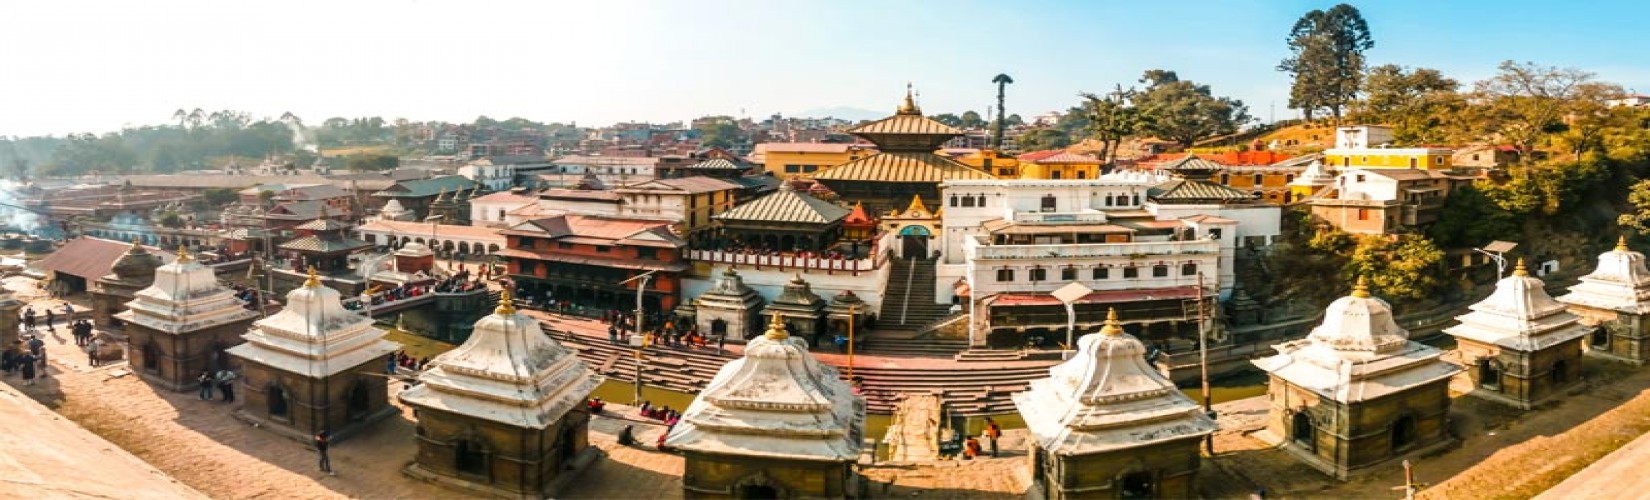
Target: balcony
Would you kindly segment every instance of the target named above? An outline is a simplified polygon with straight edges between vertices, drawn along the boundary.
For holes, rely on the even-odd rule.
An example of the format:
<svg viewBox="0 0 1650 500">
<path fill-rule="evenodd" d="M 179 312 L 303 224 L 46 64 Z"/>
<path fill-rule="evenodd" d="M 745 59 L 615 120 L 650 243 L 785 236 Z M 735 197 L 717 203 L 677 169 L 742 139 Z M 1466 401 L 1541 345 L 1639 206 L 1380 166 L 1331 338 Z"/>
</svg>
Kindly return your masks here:
<svg viewBox="0 0 1650 500">
<path fill-rule="evenodd" d="M 1005 245 L 997 246 L 974 243 L 969 245 L 974 260 L 1032 260 L 1056 258 L 1086 258 L 1197 254 L 1219 254 L 1221 243 L 1216 239 L 1185 241 L 1049 245 Z"/>
</svg>

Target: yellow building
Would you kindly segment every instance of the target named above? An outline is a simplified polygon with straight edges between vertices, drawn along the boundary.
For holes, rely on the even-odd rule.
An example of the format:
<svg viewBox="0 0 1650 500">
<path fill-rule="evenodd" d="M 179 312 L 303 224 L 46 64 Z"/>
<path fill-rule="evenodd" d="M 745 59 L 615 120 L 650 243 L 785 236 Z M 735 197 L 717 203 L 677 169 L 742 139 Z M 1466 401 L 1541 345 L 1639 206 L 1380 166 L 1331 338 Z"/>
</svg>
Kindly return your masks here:
<svg viewBox="0 0 1650 500">
<path fill-rule="evenodd" d="M 1014 156 L 1002 154 L 996 151 L 988 149 L 982 149 L 955 159 L 969 166 L 988 172 L 1000 179 L 1019 179 L 1021 174 L 1021 162 Z"/>
<path fill-rule="evenodd" d="M 1337 148 L 1324 151 L 1324 164 L 1335 168 L 1394 169 L 1409 169 L 1444 170 L 1453 168 L 1452 163 L 1453 150 L 1440 148 L 1388 148 L 1342 149 Z"/>
<path fill-rule="evenodd" d="M 860 144 L 815 143 L 764 143 L 756 145 L 750 159 L 754 163 L 761 164 L 765 170 L 780 179 L 796 178 L 811 178 L 814 172 L 869 156 L 877 151 L 871 146 Z"/>
<path fill-rule="evenodd" d="M 1063 152 L 1054 155 L 1021 162 L 1019 179 L 1094 179 L 1099 177 L 1101 173 L 1101 160 L 1092 155 L 1067 152 Z"/>
</svg>

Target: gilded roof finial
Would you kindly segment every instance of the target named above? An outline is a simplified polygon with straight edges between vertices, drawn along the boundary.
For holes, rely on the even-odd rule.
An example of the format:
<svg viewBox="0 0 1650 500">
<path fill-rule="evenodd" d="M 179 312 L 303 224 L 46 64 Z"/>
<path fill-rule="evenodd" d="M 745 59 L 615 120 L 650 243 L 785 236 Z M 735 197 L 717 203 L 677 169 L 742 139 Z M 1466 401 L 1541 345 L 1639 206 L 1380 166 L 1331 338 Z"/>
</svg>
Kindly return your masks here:
<svg viewBox="0 0 1650 500">
<path fill-rule="evenodd" d="M 308 278 L 304 285 L 305 287 L 314 288 L 321 286 L 320 280 L 318 276 L 318 269 L 314 266 L 309 266 L 307 270 L 308 272 Z"/>
<path fill-rule="evenodd" d="M 184 263 L 192 261 L 193 257 L 189 253 L 185 245 L 180 244 L 177 251 L 177 261 L 180 263 Z"/>
<path fill-rule="evenodd" d="M 1623 234 L 1618 237 L 1618 241 L 1614 249 L 1616 251 L 1625 252 L 1630 250 L 1627 244 L 1627 237 Z"/>
<path fill-rule="evenodd" d="M 1355 284 L 1351 296 L 1357 298 L 1370 298 L 1371 296 L 1369 291 L 1368 280 L 1366 276 L 1360 275 Z"/>
<path fill-rule="evenodd" d="M 1513 274 L 1514 276 L 1525 277 L 1529 276 L 1529 274 L 1525 264 L 1524 258 L 1520 257 L 1517 261 Z"/>
<path fill-rule="evenodd" d="M 506 286 L 501 291 L 498 304 L 493 313 L 500 315 L 513 315 L 517 313 L 513 303 L 513 293 L 510 287 Z"/>
<path fill-rule="evenodd" d="M 896 114 L 901 115 L 919 115 L 922 113 L 915 103 L 913 93 L 912 84 L 908 81 L 906 94 L 902 104 L 897 110 Z"/>
<path fill-rule="evenodd" d="M 772 340 L 782 340 L 789 337 L 783 318 L 782 314 L 775 312 L 772 316 L 768 329 L 765 333 L 765 337 Z"/>
<path fill-rule="evenodd" d="M 1118 336 L 1125 333 L 1121 327 L 1118 319 L 1118 315 L 1115 307 L 1109 308 L 1107 317 L 1100 332 L 1101 334 L 1111 336 Z"/>
</svg>

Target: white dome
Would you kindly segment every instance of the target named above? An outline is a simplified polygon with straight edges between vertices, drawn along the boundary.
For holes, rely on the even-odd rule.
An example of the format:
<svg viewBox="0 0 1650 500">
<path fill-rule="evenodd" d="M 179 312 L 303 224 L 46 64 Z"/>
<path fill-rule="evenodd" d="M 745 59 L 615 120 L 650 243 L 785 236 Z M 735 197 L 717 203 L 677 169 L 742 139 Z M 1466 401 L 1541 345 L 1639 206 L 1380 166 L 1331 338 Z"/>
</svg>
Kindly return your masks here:
<svg viewBox="0 0 1650 500">
<path fill-rule="evenodd" d="M 1360 277 L 1352 293 L 1348 296 L 1338 299 L 1327 307 L 1323 323 L 1314 329 L 1307 337 L 1312 343 L 1340 352 L 1366 352 L 1371 353 L 1384 352 L 1404 346 L 1409 333 L 1397 325 L 1393 318 L 1390 304 L 1369 294 L 1367 279 Z"/>
</svg>

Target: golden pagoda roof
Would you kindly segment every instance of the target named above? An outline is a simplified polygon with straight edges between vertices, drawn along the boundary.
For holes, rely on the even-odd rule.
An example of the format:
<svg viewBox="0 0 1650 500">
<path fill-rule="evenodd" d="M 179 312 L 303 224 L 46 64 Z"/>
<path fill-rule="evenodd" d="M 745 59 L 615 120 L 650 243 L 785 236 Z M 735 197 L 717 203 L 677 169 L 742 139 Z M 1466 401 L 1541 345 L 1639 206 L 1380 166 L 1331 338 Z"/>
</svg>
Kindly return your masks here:
<svg viewBox="0 0 1650 500">
<path fill-rule="evenodd" d="M 721 214 L 712 217 L 718 220 L 808 223 L 813 224 L 829 224 L 839 221 L 849 214 L 850 210 L 802 192 L 797 192 L 789 182 L 784 182 L 778 191 L 738 206 Z"/>
<path fill-rule="evenodd" d="M 860 135 L 879 134 L 945 135 L 950 136 L 962 135 L 963 131 L 917 114 L 898 114 L 849 130 L 850 134 Z"/>
<path fill-rule="evenodd" d="M 962 163 L 927 152 L 884 152 L 818 171 L 813 177 L 817 180 L 844 180 L 890 182 L 939 182 L 947 180 L 992 180 L 993 176 Z"/>
</svg>

